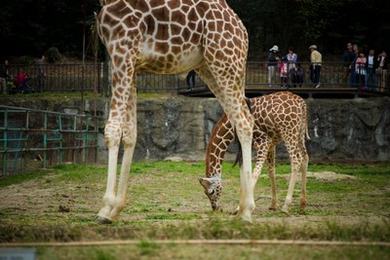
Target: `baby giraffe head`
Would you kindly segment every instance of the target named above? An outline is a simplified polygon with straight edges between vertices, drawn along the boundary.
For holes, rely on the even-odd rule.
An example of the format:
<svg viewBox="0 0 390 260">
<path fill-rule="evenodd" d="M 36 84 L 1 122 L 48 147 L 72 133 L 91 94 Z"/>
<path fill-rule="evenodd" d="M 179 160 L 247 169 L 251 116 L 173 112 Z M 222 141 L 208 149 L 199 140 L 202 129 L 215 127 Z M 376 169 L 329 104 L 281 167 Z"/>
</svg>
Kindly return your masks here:
<svg viewBox="0 0 390 260">
<path fill-rule="evenodd" d="M 205 194 L 206 194 L 210 201 L 211 205 L 211 206 L 214 211 L 221 210 L 220 206 L 219 205 L 219 201 L 222 191 L 223 186 L 222 185 L 221 178 L 218 176 L 213 176 L 208 178 L 200 177 L 199 180 L 200 184 L 203 186 Z"/>
</svg>

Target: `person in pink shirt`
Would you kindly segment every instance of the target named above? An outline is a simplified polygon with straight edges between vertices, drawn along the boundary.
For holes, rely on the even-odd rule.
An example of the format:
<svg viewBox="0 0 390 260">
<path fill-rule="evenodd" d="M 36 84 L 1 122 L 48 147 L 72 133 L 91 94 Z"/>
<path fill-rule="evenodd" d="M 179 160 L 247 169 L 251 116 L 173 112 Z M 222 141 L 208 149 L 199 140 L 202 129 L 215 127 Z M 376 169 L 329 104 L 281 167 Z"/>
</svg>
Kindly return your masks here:
<svg viewBox="0 0 390 260">
<path fill-rule="evenodd" d="M 279 73 L 281 82 L 281 86 L 283 87 L 287 87 L 288 81 L 288 61 L 286 56 L 284 56 L 281 61 L 280 61 L 278 65 L 279 65 Z"/>
<path fill-rule="evenodd" d="M 365 83 L 366 83 L 365 79 L 366 75 L 366 66 L 367 60 L 364 53 L 363 52 L 359 52 L 358 58 L 356 59 L 355 66 L 355 70 L 357 78 L 358 86 L 360 86 L 361 89 L 365 89 L 366 88 Z"/>
</svg>

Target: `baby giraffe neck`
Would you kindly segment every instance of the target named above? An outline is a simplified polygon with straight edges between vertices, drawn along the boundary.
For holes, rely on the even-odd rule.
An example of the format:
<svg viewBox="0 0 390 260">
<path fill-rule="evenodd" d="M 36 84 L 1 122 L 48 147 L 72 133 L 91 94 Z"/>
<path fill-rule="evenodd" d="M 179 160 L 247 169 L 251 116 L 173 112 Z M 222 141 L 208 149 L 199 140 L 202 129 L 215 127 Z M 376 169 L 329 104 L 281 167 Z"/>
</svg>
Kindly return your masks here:
<svg viewBox="0 0 390 260">
<path fill-rule="evenodd" d="M 224 156 L 230 144 L 235 138 L 234 130 L 231 124 L 226 115 L 224 115 L 217 123 L 212 132 L 208 144 L 206 152 L 206 177 L 211 177 L 216 176 L 221 177 L 222 171 L 222 165 Z"/>
</svg>

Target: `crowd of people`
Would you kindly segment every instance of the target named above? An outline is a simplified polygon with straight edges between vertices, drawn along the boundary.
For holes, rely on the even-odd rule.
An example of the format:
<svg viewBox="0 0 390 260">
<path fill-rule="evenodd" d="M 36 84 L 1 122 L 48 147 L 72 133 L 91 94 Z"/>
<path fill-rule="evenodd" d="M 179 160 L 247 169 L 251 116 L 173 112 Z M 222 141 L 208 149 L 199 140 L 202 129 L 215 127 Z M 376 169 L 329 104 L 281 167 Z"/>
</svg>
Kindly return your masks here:
<svg viewBox="0 0 390 260">
<path fill-rule="evenodd" d="M 376 55 L 375 50 L 371 49 L 367 51 L 359 50 L 357 44 L 348 43 L 342 58 L 345 74 L 345 82 L 351 87 L 357 87 L 363 90 L 375 90 L 383 92 L 385 88 L 387 79 L 388 62 L 387 53 L 383 51 Z M 267 80 L 269 87 L 279 83 L 283 87 L 292 87 L 301 86 L 304 82 L 304 77 L 305 73 L 302 67 L 298 56 L 291 46 L 286 54 L 282 56 L 278 46 L 274 45 L 268 52 L 267 61 L 267 68 L 268 74 Z M 310 81 L 313 87 L 317 88 L 321 85 L 320 80 L 321 76 L 322 56 L 316 45 L 309 46 L 310 56 Z M 277 74 L 280 78 L 278 83 Z"/>
<path fill-rule="evenodd" d="M 298 59 L 298 55 L 294 51 L 292 47 L 289 48 L 287 54 L 281 57 L 280 58 L 279 51 L 279 47 L 275 44 L 269 51 L 267 59 L 268 81 L 268 85 L 271 86 L 276 82 L 276 77 L 277 71 L 280 78 L 280 83 L 282 87 L 301 87 L 304 82 L 304 70 L 301 65 Z M 315 88 L 320 87 L 320 78 L 322 62 L 322 56 L 318 49 L 316 45 L 312 45 L 309 47 L 310 53 L 310 78 L 311 82 Z M 291 86 L 289 83 L 290 80 Z"/>
<path fill-rule="evenodd" d="M 343 55 L 343 60 L 345 71 L 345 77 L 351 87 L 359 87 L 363 89 L 372 90 L 377 90 L 383 92 L 386 86 L 387 73 L 388 67 L 388 60 L 386 52 L 382 50 L 377 56 L 374 49 L 370 49 L 367 51 L 360 49 L 357 44 L 347 43 L 346 49 Z"/>
</svg>

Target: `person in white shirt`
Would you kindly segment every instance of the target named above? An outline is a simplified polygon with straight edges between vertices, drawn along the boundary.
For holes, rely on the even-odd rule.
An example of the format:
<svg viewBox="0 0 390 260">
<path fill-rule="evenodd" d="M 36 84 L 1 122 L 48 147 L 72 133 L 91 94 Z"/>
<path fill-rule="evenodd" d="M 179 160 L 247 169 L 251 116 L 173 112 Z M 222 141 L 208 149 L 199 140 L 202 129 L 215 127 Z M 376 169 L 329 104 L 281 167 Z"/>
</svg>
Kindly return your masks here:
<svg viewBox="0 0 390 260">
<path fill-rule="evenodd" d="M 377 68 L 377 61 L 375 58 L 375 50 L 371 49 L 367 57 L 366 70 L 366 84 L 365 84 L 369 91 L 370 90 L 374 90 L 376 87 L 377 83 L 376 74 L 375 72 Z"/>
<path fill-rule="evenodd" d="M 387 74 L 388 66 L 388 60 L 387 55 L 385 51 L 382 51 L 379 55 L 377 60 L 378 64 L 378 69 L 377 71 L 379 79 L 378 90 L 381 92 L 383 92 L 386 87 Z"/>
</svg>

